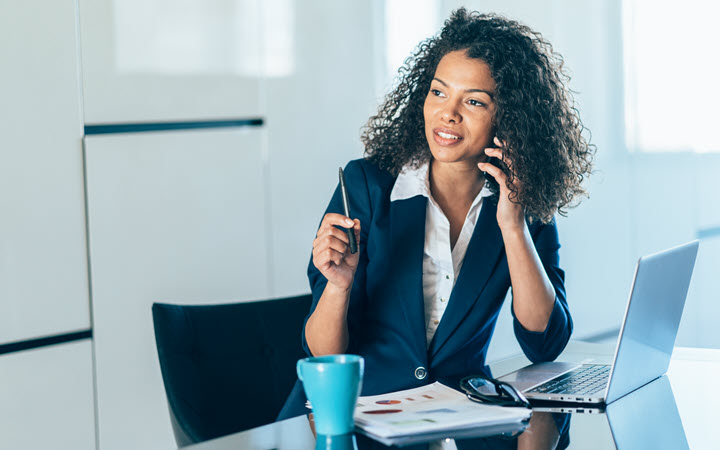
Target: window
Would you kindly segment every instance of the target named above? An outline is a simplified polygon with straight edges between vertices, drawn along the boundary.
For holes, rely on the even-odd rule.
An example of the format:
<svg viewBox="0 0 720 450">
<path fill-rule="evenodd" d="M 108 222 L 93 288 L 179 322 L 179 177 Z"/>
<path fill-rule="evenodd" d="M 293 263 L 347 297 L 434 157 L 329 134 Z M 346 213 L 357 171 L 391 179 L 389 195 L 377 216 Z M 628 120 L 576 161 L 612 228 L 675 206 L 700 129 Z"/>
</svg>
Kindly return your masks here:
<svg viewBox="0 0 720 450">
<path fill-rule="evenodd" d="M 294 17 L 294 0 L 176 0 L 113 0 L 115 63 L 118 71 L 125 74 L 202 75 L 242 75 L 250 77 L 282 77 L 291 75 L 294 69 L 293 51 Z"/>
<path fill-rule="evenodd" d="M 385 63 L 388 79 L 393 80 L 397 75 L 398 70 L 406 58 L 415 52 L 419 43 L 431 37 L 437 33 L 441 25 L 439 21 L 439 8 L 437 0 L 387 0 L 385 4 L 385 24 L 386 44 L 385 53 L 386 59 Z"/>
<path fill-rule="evenodd" d="M 720 3 L 701 0 L 685 0 L 681 2 L 642 0 L 623 0 L 624 63 L 626 142 L 629 149 L 644 152 L 720 152 L 720 61 L 718 57 L 720 37 L 717 31 L 717 20 L 720 15 Z"/>
</svg>

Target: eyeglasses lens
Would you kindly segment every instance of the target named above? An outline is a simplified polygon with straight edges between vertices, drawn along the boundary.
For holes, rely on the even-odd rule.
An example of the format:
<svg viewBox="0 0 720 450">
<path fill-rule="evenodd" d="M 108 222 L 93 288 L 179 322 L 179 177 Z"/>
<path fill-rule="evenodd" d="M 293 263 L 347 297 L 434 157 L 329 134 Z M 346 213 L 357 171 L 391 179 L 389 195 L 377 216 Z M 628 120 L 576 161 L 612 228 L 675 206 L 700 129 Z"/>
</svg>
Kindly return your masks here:
<svg viewBox="0 0 720 450">
<path fill-rule="evenodd" d="M 461 388 L 467 393 L 470 400 L 483 403 L 485 402 L 505 406 L 521 406 L 530 407 L 530 404 L 522 394 L 510 385 L 506 383 L 495 380 L 487 379 L 480 377 L 465 377 L 460 384 Z"/>
<path fill-rule="evenodd" d="M 468 380 L 468 384 L 478 393 L 482 395 L 491 396 L 495 396 L 500 395 L 495 385 L 487 380 L 480 378 L 472 378 Z"/>
</svg>

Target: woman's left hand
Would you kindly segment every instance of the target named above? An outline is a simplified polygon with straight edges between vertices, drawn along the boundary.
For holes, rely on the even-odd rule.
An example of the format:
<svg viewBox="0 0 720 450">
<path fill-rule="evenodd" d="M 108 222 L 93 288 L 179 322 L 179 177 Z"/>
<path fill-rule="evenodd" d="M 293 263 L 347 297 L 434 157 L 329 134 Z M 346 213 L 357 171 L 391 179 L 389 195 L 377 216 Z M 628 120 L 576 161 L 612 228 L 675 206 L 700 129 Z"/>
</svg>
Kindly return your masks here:
<svg viewBox="0 0 720 450">
<path fill-rule="evenodd" d="M 498 182 L 500 190 L 497 211 L 497 218 L 498 224 L 502 231 L 521 230 L 525 227 L 525 210 L 523 206 L 510 200 L 510 195 L 512 191 L 507 187 L 507 175 L 503 170 L 488 162 L 478 163 L 479 169 L 489 174 Z M 503 160 L 503 143 L 495 136 L 494 143 L 499 147 L 485 149 L 485 153 L 490 157 L 494 157 L 502 161 L 508 167 L 508 171 L 512 172 L 512 162 L 507 158 Z M 516 189 L 521 189 L 521 185 L 516 177 L 512 182 Z"/>
</svg>

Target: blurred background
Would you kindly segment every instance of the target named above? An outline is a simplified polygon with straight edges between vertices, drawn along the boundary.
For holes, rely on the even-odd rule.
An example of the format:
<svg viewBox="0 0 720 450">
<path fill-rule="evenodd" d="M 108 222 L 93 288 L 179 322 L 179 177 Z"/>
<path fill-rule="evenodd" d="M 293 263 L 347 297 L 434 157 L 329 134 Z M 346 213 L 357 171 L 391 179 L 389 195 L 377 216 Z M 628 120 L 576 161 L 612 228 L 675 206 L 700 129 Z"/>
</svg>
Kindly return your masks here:
<svg viewBox="0 0 720 450">
<path fill-rule="evenodd" d="M 563 56 L 579 110 L 597 148 L 596 172 L 587 182 L 590 198 L 558 220 L 575 338 L 610 343 L 617 335 L 638 257 L 699 237 L 701 246 L 677 342 L 681 346 L 720 347 L 718 277 L 720 262 L 720 137 L 717 133 L 719 61 L 711 56 L 720 42 L 712 22 L 720 8 L 709 1 L 686 0 L 680 4 L 642 0 L 492 0 L 478 1 L 414 0 L 2 0 L 0 19 L 0 419 L 0 448 L 142 449 L 175 448 L 155 347 L 150 306 L 155 301 L 194 304 L 270 299 L 309 292 L 305 272 L 317 224 L 337 182 L 337 168 L 362 155 L 359 131 L 391 86 L 398 67 L 420 41 L 436 33 L 456 7 L 508 15 L 541 32 Z M 506 304 L 497 326 L 488 358 L 492 360 L 518 352 Z"/>
</svg>

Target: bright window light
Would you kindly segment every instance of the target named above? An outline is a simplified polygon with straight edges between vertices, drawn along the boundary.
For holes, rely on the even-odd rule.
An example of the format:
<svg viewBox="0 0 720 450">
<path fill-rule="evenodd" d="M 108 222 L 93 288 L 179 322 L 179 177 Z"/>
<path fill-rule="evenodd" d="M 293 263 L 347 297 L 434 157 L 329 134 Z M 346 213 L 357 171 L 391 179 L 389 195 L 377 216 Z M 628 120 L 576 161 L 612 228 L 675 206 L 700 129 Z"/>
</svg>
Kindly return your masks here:
<svg viewBox="0 0 720 450">
<path fill-rule="evenodd" d="M 720 39 L 717 29 L 717 21 L 720 16 L 720 3 L 703 0 L 686 0 L 679 2 L 644 0 L 623 0 L 626 144 L 630 150 L 646 152 L 720 152 L 720 67 L 720 59 L 717 55 Z"/>
<path fill-rule="evenodd" d="M 293 49 L 295 0 L 113 0 L 115 60 L 118 71 L 125 74 L 152 74 L 188 76 L 197 75 L 231 75 L 281 77 L 291 75 L 294 69 Z"/>
<path fill-rule="evenodd" d="M 431 37 L 438 32 L 442 23 L 439 14 L 438 0 L 387 0 L 385 4 L 386 61 L 389 79 L 395 79 L 398 70 L 406 58 L 412 54 L 420 42 Z"/>
</svg>

